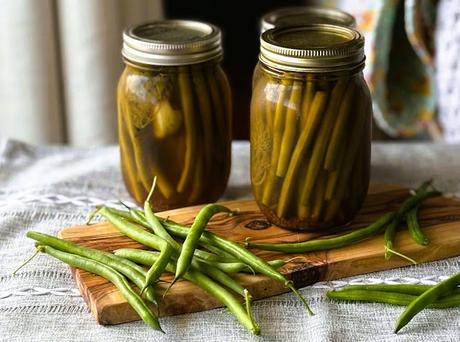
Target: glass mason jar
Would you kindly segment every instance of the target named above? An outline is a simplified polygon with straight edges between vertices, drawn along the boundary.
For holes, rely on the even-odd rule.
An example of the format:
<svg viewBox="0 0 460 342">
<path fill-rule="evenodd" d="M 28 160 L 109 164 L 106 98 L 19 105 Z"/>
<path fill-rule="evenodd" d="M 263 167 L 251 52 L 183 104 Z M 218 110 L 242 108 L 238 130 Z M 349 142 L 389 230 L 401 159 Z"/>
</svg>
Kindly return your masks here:
<svg viewBox="0 0 460 342">
<path fill-rule="evenodd" d="M 296 230 L 325 228 L 350 222 L 360 208 L 367 193 L 369 181 L 372 107 L 370 94 L 362 74 L 364 63 L 364 40 L 360 33 L 350 28 L 323 24 L 278 28 L 266 31 L 261 37 L 261 48 L 251 106 L 251 180 L 254 196 L 261 210 L 272 223 L 287 228 Z"/>
<path fill-rule="evenodd" d="M 123 34 L 124 43 L 122 52 L 126 66 L 119 80 L 117 94 L 119 138 L 122 173 L 127 189 L 139 204 L 146 199 L 155 176 L 156 186 L 151 200 L 154 210 L 164 210 L 184 206 L 216 201 L 224 192 L 229 174 L 231 159 L 231 95 L 228 81 L 221 67 L 222 51 L 220 30 L 215 26 L 194 21 L 168 20 L 129 27 Z"/>
<path fill-rule="evenodd" d="M 356 20 L 352 15 L 348 13 L 335 8 L 316 6 L 305 6 L 301 7 L 287 7 L 278 9 L 265 14 L 261 19 L 260 28 L 262 33 L 268 30 L 276 27 L 297 26 L 313 24 L 331 24 L 345 26 L 352 28 L 356 28 Z"/>
</svg>

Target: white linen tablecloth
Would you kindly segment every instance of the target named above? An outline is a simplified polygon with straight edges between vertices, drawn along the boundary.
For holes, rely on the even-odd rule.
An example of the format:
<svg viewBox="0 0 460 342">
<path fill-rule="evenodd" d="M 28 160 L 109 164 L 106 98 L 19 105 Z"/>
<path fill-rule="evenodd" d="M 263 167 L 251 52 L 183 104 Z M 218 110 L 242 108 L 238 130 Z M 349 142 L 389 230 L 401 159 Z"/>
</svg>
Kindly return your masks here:
<svg viewBox="0 0 460 342">
<path fill-rule="evenodd" d="M 83 149 L 64 147 L 37 147 L 13 141 L 0 140 L 0 341 L 127 341 L 155 340 L 168 341 L 240 341 L 244 340 L 267 341 L 450 341 L 460 341 L 460 309 L 424 310 L 397 336 L 392 333 L 396 320 L 404 308 L 382 304 L 346 303 L 331 302 L 324 296 L 328 289 L 350 283 L 417 283 L 432 284 L 460 270 L 460 257 L 436 262 L 358 276 L 327 283 L 319 283 L 302 289 L 316 315 L 310 318 L 292 293 L 254 302 L 254 313 L 263 331 L 260 338 L 250 336 L 230 314 L 221 309 L 160 319 L 166 335 L 153 331 L 140 321 L 114 326 L 100 326 L 94 320 L 80 296 L 67 266 L 43 254 L 13 276 L 12 271 L 34 251 L 33 242 L 25 237 L 25 232 L 30 229 L 56 234 L 60 228 L 82 223 L 90 209 L 101 202 L 114 203 L 118 200 L 131 201 L 120 176 L 118 150 L 116 146 L 93 149 Z M 460 195 L 460 145 L 379 143 L 373 145 L 372 180 L 414 186 L 432 176 L 435 180 L 435 185 L 442 190 L 455 195 Z M 235 142 L 233 148 L 233 163 L 229 186 L 224 198 L 250 197 L 249 176 L 249 147 L 247 142 Z"/>
</svg>

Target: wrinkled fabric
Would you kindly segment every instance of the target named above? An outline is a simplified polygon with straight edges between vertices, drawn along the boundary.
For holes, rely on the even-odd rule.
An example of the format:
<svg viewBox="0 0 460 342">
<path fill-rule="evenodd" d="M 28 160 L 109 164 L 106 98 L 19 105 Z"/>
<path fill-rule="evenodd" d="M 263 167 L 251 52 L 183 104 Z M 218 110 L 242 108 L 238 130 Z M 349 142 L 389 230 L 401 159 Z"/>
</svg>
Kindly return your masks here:
<svg viewBox="0 0 460 342">
<path fill-rule="evenodd" d="M 357 28 L 365 37 L 366 65 L 364 69 L 364 75 L 373 97 L 375 123 L 387 134 L 392 137 L 415 138 L 440 138 L 441 134 L 435 119 L 437 100 L 433 57 L 434 33 L 437 28 L 436 21 L 437 2 L 433 0 L 396 0 L 392 1 L 370 0 L 322 0 L 318 2 L 323 5 L 336 6 L 348 12 L 356 17 Z"/>
<path fill-rule="evenodd" d="M 403 308 L 381 304 L 340 303 L 329 301 L 325 296 L 327 289 L 352 282 L 361 283 L 383 282 L 390 283 L 416 283 L 433 284 L 459 271 L 460 261 L 458 257 L 431 263 L 362 275 L 306 287 L 300 290 L 308 299 L 316 315 L 310 318 L 302 306 L 291 293 L 254 302 L 254 314 L 262 329 L 262 338 L 251 337 L 228 311 L 217 309 L 198 313 L 162 318 L 161 323 L 166 335 L 153 331 L 140 321 L 114 326 L 101 326 L 96 323 L 79 294 L 68 267 L 60 262 L 44 255 L 39 256 L 12 277 L 11 272 L 34 251 L 33 242 L 25 237 L 25 232 L 31 229 L 53 234 L 63 227 L 84 223 L 88 212 L 98 203 L 115 203 L 120 199 L 127 202 L 132 201 L 123 185 L 119 169 L 118 151 L 116 146 L 91 149 L 60 147 L 36 147 L 17 142 L 0 140 L 0 341 L 112 341 L 246 341 L 386 341 L 390 339 L 397 341 L 454 341 L 460 339 L 460 317 L 458 309 L 438 310 L 424 310 L 396 337 L 392 332 L 396 321 Z M 400 144 L 375 144 L 373 148 L 372 179 L 376 181 L 412 186 L 432 177 L 440 189 L 456 195 L 460 195 L 459 157 L 460 145 Z M 229 186 L 224 198 L 231 199 L 251 196 L 249 184 L 249 147 L 247 142 L 235 142 L 233 148 L 233 164 Z"/>
</svg>

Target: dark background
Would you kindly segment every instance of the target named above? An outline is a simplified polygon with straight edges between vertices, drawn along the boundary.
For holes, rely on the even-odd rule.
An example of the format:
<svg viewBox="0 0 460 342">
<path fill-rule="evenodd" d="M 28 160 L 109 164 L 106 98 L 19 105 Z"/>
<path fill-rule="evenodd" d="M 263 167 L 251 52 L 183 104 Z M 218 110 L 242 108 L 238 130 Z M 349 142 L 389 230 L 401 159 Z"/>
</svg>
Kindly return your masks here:
<svg viewBox="0 0 460 342">
<path fill-rule="evenodd" d="M 193 19 L 209 22 L 214 24 L 221 28 L 223 34 L 224 56 L 223 66 L 231 84 L 233 93 L 233 139 L 249 139 L 249 112 L 251 92 L 252 74 L 258 58 L 259 46 L 260 19 L 263 14 L 274 9 L 287 6 L 300 6 L 305 5 L 305 1 L 267 1 L 249 0 L 250 6 L 238 1 L 218 1 L 174 0 L 163 2 L 164 9 L 166 18 Z"/>
</svg>

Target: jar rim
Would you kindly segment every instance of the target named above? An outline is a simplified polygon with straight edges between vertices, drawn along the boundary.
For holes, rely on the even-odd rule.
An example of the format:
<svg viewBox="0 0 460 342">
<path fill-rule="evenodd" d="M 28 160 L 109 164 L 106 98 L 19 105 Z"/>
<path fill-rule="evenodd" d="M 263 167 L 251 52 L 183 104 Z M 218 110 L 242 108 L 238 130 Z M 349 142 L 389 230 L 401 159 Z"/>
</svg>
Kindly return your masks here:
<svg viewBox="0 0 460 342">
<path fill-rule="evenodd" d="M 260 49 L 259 60 L 263 63 L 269 66 L 286 71 L 301 72 L 323 72 L 345 70 L 353 68 L 365 62 L 364 47 L 364 37 L 356 30 L 343 26 L 327 24 L 311 24 L 297 26 L 276 28 L 265 31 L 260 38 Z"/>
</svg>

